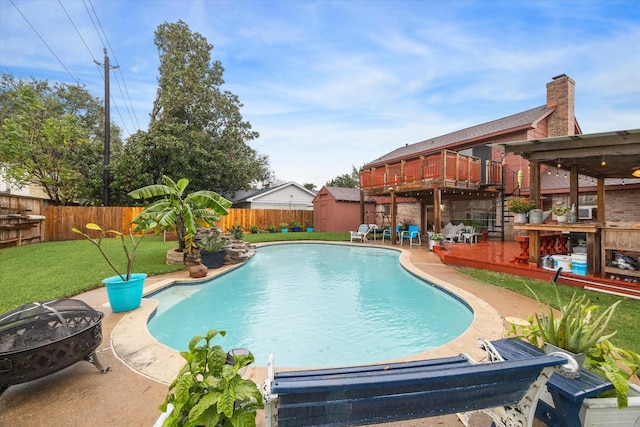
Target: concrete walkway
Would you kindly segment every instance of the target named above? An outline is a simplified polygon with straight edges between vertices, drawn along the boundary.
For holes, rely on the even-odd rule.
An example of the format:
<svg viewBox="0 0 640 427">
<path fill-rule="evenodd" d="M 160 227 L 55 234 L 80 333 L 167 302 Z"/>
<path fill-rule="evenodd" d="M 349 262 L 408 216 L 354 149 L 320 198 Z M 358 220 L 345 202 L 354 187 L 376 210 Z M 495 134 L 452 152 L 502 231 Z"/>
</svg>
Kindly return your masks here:
<svg viewBox="0 0 640 427">
<path fill-rule="evenodd" d="M 34 426 L 41 425 L 74 426 L 86 425 L 99 426 L 151 426 L 160 414 L 158 407 L 164 400 L 170 383 L 183 364 L 179 354 L 153 340 L 146 329 L 146 320 L 155 308 L 155 300 L 145 300 L 141 308 L 128 313 L 114 313 L 109 309 L 105 290 L 101 288 L 76 296 L 105 314 L 102 325 L 104 339 L 97 353 L 101 363 L 112 367 L 109 373 L 101 374 L 89 363 L 81 362 L 54 374 L 26 383 L 13 386 L 0 396 L 0 426 Z M 501 338 L 503 331 L 503 318 L 507 316 L 525 317 L 537 310 L 537 302 L 504 289 L 491 286 L 462 275 L 444 264 L 425 247 L 404 249 L 400 260 L 407 269 L 461 296 L 474 310 L 474 323 L 463 335 L 446 346 L 421 354 L 420 358 L 453 355 L 465 352 L 480 360 L 484 355 L 476 348 L 475 340 L 480 337 L 491 339 Z M 455 415 L 386 424 L 392 426 L 463 426 Z M 189 280 L 187 271 L 148 278 L 145 287 L 146 293 L 178 280 Z M 248 377 L 261 384 L 266 375 L 266 368 L 257 366 L 247 371 Z M 488 420 L 481 418 L 474 420 L 473 426 L 491 425 Z M 258 418 L 258 425 L 263 425 L 262 413 Z"/>
</svg>

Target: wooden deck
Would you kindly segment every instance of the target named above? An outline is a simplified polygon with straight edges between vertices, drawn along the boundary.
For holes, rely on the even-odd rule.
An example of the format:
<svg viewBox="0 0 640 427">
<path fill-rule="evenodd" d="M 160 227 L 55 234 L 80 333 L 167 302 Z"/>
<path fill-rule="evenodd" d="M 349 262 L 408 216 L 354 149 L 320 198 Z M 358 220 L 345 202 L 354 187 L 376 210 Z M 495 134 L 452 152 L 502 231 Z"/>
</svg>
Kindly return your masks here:
<svg viewBox="0 0 640 427">
<path fill-rule="evenodd" d="M 445 264 L 484 269 L 535 278 L 542 280 L 553 280 L 556 272 L 541 268 L 529 263 L 524 264 L 516 262 L 520 249 L 518 242 L 503 242 L 490 240 L 471 244 L 463 243 L 445 244 L 445 250 L 436 247 L 435 251 Z M 610 273 L 604 278 L 592 275 L 582 276 L 576 275 L 563 271 L 557 283 L 630 297 L 640 300 L 640 283 L 635 283 L 612 279 Z M 620 274 L 624 274 L 624 270 L 620 270 Z"/>
</svg>

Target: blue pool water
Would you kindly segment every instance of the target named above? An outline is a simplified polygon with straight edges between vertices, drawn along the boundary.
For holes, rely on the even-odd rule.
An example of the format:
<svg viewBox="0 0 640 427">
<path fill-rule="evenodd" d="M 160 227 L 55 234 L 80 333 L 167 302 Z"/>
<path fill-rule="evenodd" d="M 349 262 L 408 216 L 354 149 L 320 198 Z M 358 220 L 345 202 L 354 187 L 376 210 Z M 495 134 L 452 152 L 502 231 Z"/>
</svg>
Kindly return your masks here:
<svg viewBox="0 0 640 427">
<path fill-rule="evenodd" d="M 159 341 L 179 351 L 187 350 L 189 339 L 198 334 L 204 335 L 208 329 L 226 330 L 225 338 L 216 337 L 213 342 L 227 351 L 236 347 L 247 347 L 256 357 L 256 365 L 265 366 L 271 351 L 278 367 L 315 367 L 370 363 L 412 355 L 440 346 L 456 338 L 470 325 L 473 316 L 471 310 L 457 298 L 407 272 L 399 263 L 399 252 L 387 249 L 338 245 L 301 243 L 261 247 L 245 265 L 210 281 L 194 285 L 175 285 L 150 296 L 160 301 L 157 312 L 148 323 L 149 332 Z"/>
</svg>

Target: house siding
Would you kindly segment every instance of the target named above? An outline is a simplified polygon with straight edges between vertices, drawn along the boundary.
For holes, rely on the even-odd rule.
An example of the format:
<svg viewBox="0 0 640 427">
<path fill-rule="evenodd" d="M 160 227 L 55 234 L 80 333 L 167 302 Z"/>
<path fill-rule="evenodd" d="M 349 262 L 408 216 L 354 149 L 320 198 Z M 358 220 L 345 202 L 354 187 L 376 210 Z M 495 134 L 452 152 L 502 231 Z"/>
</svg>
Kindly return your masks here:
<svg viewBox="0 0 640 427">
<path fill-rule="evenodd" d="M 254 209 L 298 210 L 313 210 L 312 201 L 315 196 L 313 192 L 292 182 L 271 189 L 253 190 L 254 194 L 250 193 L 233 200 L 233 207 L 237 208 Z"/>
</svg>

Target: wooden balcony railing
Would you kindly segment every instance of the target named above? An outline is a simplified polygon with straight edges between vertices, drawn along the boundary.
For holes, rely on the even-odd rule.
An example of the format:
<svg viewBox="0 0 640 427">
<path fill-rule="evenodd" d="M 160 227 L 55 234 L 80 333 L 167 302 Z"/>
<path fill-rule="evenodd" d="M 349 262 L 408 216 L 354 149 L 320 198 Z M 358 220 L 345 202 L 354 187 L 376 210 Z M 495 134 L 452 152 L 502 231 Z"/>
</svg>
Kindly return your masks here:
<svg viewBox="0 0 640 427">
<path fill-rule="evenodd" d="M 484 177 L 482 177 L 482 170 L 481 159 L 476 157 L 463 155 L 449 150 L 445 150 L 428 156 L 421 156 L 417 159 L 405 160 L 395 163 L 387 164 L 380 167 L 360 171 L 360 189 L 377 189 L 392 186 L 398 186 L 415 183 L 439 180 L 446 181 L 454 181 L 462 186 L 485 184 L 500 184 L 502 177 L 499 162 L 486 162 L 484 170 Z"/>
</svg>

